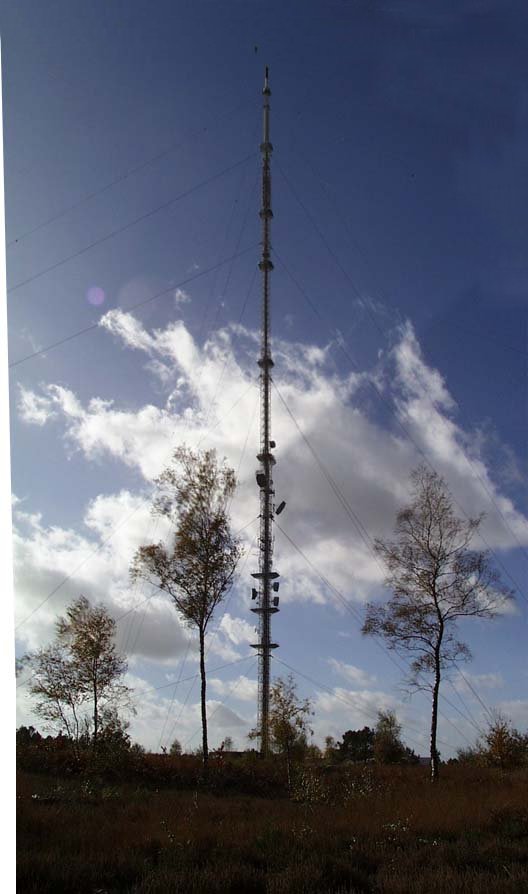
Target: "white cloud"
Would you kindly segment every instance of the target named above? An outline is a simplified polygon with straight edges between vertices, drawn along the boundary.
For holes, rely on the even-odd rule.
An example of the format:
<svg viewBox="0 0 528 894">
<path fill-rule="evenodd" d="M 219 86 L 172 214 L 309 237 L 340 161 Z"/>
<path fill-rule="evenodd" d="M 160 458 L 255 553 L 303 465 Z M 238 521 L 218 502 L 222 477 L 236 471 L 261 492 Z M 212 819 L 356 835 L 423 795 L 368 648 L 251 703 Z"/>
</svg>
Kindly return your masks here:
<svg viewBox="0 0 528 894">
<path fill-rule="evenodd" d="M 254 627 L 241 618 L 232 617 L 227 611 L 223 616 L 220 626 L 220 630 L 225 633 L 229 640 L 236 645 L 249 644 L 254 637 Z"/>
<path fill-rule="evenodd" d="M 111 334 L 119 336 L 127 346 L 137 350 L 145 351 L 149 353 L 154 349 L 155 343 L 155 339 L 146 331 L 138 320 L 131 314 L 118 309 L 112 309 L 103 316 L 99 322 L 99 325 L 107 329 Z"/>
<path fill-rule="evenodd" d="M 492 548 L 510 548 L 520 542 L 528 544 L 528 524 L 509 498 L 499 492 L 484 461 L 474 456 L 470 467 L 463 455 L 471 437 L 450 418 L 456 407 L 439 372 L 426 365 L 411 325 L 399 328 L 397 340 L 375 371 L 342 375 L 335 368 L 330 349 L 277 340 L 273 346 L 280 394 L 326 469 L 342 499 L 338 500 L 282 401 L 273 393 L 273 429 L 277 444 L 278 463 L 274 474 L 277 499 L 287 499 L 287 509 L 279 522 L 322 573 L 350 599 L 361 602 L 370 596 L 383 579 L 383 569 L 371 550 L 368 538 L 390 534 L 398 507 L 408 499 L 408 472 L 422 460 L 419 450 L 426 451 L 468 514 L 488 512 L 482 530 Z M 148 354 L 150 364 L 161 364 L 167 380 L 166 360 L 174 371 L 166 406 L 146 405 L 130 411 L 94 398 L 84 406 L 70 390 L 54 385 L 45 386 L 38 395 L 26 391 L 23 418 L 42 424 L 53 414 L 61 416 L 67 440 L 91 460 L 109 454 L 141 472 L 150 482 L 169 460 L 173 444 L 185 442 L 191 446 L 208 443 L 238 469 L 240 483 L 233 505 L 234 524 L 242 526 L 254 514 L 257 495 L 254 479 L 253 445 L 258 442 L 258 397 L 254 382 L 254 350 L 259 336 L 237 324 L 213 333 L 203 347 L 199 347 L 181 320 L 149 333 L 131 314 L 115 309 L 104 316 L 101 324 L 125 344 Z M 332 597 L 305 561 L 277 530 L 276 562 L 287 583 L 281 590 L 281 598 L 326 601 Z M 365 394 L 371 399 L 370 381 L 383 375 L 387 397 L 392 393 L 399 414 L 419 449 L 404 439 L 399 429 L 370 419 Z M 502 519 L 490 502 L 482 483 L 502 512 Z"/>
<path fill-rule="evenodd" d="M 135 717 L 130 717 L 130 732 L 133 740 L 139 741 L 147 747 L 158 752 L 161 746 L 169 747 L 176 737 L 186 751 L 193 751 L 201 742 L 201 726 L 200 703 L 195 699 L 199 690 L 198 681 L 182 684 L 173 688 L 168 687 L 160 692 L 139 676 L 129 673 L 125 681 L 136 693 L 135 699 L 138 710 Z M 215 699 L 207 699 L 207 708 L 209 739 L 211 748 L 218 747 L 226 735 L 230 735 L 241 743 L 254 722 L 252 716 L 243 716 Z M 189 693 L 195 696 L 186 702 L 186 697 Z"/>
<path fill-rule="evenodd" d="M 328 665 L 338 674 L 350 682 L 356 685 L 365 687 L 373 685 L 376 681 L 376 677 L 353 665 L 332 658 L 328 658 Z"/>
<path fill-rule="evenodd" d="M 211 678 L 208 682 L 208 687 L 214 692 L 220 695 L 227 695 L 232 694 L 234 698 L 244 701 L 249 701 L 255 704 L 257 699 L 258 685 L 256 680 L 251 679 L 244 675 L 240 675 L 235 681 L 226 682 L 216 678 Z"/>
<path fill-rule="evenodd" d="M 474 517 L 484 512 L 486 516 L 481 528 L 483 538 L 479 538 L 481 548 L 483 543 L 494 548 L 510 548 L 528 543 L 528 521 L 515 507 L 511 499 L 500 493 L 481 454 L 481 433 L 466 432 L 448 415 L 457 408 L 441 375 L 425 363 L 411 323 L 400 328 L 401 338 L 391 352 L 395 362 L 397 384 L 400 390 L 395 399 L 400 419 L 418 447 L 445 478 L 453 495 L 456 509 Z"/>
<path fill-rule="evenodd" d="M 240 728 L 247 728 L 247 721 L 234 711 L 228 707 L 220 703 L 215 708 L 215 703 L 208 702 L 208 707 L 210 704 L 215 712 L 214 719 L 216 726 L 223 730 L 227 731 L 235 729 L 240 733 Z"/>
<path fill-rule="evenodd" d="M 129 573 L 130 563 L 137 548 L 142 544 L 166 539 L 171 533 L 166 520 L 152 517 L 150 499 L 123 490 L 117 494 L 97 497 L 88 504 L 83 521 L 89 536 L 70 529 L 45 524 L 40 514 L 30 514 L 14 506 L 13 555 L 16 602 L 17 636 L 24 649 L 33 649 L 52 640 L 56 618 L 73 599 L 83 594 L 93 603 L 103 603 L 118 622 L 116 644 L 128 654 L 132 664 L 145 660 L 172 665 L 187 651 L 189 660 L 195 660 L 198 648 L 196 638 L 179 616 L 169 597 L 145 582 L 131 583 Z M 250 653 L 248 643 L 254 636 L 253 627 L 241 618 L 225 611 L 217 631 L 218 620 L 213 619 L 207 639 L 208 654 L 228 662 Z"/>
<path fill-rule="evenodd" d="M 421 349 L 411 324 L 408 322 L 400 327 L 400 338 L 392 350 L 395 361 L 399 383 L 407 396 L 418 402 L 423 399 L 427 402 L 431 402 L 438 408 L 446 410 L 453 410 L 457 406 L 448 391 L 444 380 L 438 371 L 427 366 L 424 361 Z"/>
<path fill-rule="evenodd" d="M 23 512 L 17 504 L 14 508 L 14 563 L 17 619 L 19 623 L 30 616 L 17 630 L 19 645 L 24 652 L 49 643 L 54 637 L 56 619 L 73 599 L 84 593 L 92 603 L 102 602 L 117 621 L 117 647 L 130 659 L 127 681 L 137 692 L 138 715 L 131 718 L 131 737 L 157 751 L 165 717 L 169 717 L 165 736 L 171 732 L 172 722 L 179 717 L 175 734 L 183 741 L 194 735 L 189 747 L 195 747 L 199 741 L 200 714 L 196 681 L 165 689 L 157 692 L 142 676 L 148 667 L 174 669 L 176 681 L 180 674 L 180 662 L 185 659 L 184 680 L 197 668 L 198 639 L 180 620 L 169 598 L 155 589 L 143 584 L 131 585 L 128 574 L 129 562 L 139 543 L 166 535 L 162 525 L 151 517 L 149 501 L 124 490 L 118 494 L 98 497 L 88 505 L 84 519 L 89 536 L 59 526 L 46 526 L 40 514 Z M 251 627 L 241 618 L 226 613 L 221 629 L 214 634 L 214 623 L 206 641 L 208 666 L 217 667 L 219 663 L 233 661 L 250 651 L 245 643 Z M 245 731 L 254 725 L 253 711 L 246 719 L 213 699 L 208 702 L 208 712 L 213 715 L 210 725 L 210 741 L 214 748 L 228 733 L 244 741 Z M 230 695 L 233 683 L 223 681 L 224 673 L 217 671 L 211 680 L 212 692 L 248 703 L 252 680 L 238 677 L 240 687 Z M 17 724 L 43 725 L 35 718 L 26 686 L 21 685 L 17 691 Z M 69 575 L 68 580 L 34 613 L 30 615 Z"/>
<path fill-rule="evenodd" d="M 52 406 L 52 402 L 48 397 L 37 394 L 19 385 L 19 397 L 17 406 L 19 415 L 24 422 L 35 424 L 41 426 L 47 422 L 55 415 Z"/>
<path fill-rule="evenodd" d="M 490 546 L 499 551 L 528 543 L 528 523 L 509 497 L 505 496 L 472 434 L 455 421 L 457 408 L 440 373 L 428 366 L 409 323 L 397 331 L 393 348 L 382 354 L 376 369 L 341 374 L 333 359 L 336 343 L 320 346 L 274 341 L 275 381 L 291 413 L 326 469 L 341 499 L 337 498 L 277 392 L 273 390 L 273 431 L 277 444 L 277 465 L 274 471 L 276 498 L 288 502 L 279 524 L 321 573 L 355 606 L 379 592 L 384 572 L 369 548 L 368 537 L 390 535 L 398 508 L 408 499 L 409 471 L 421 461 L 424 450 L 469 515 L 487 512 L 483 530 Z M 181 320 L 161 329 L 148 329 L 130 313 L 115 309 L 102 318 L 101 325 L 126 348 L 140 352 L 165 391 L 164 402 L 130 408 L 94 397 L 84 402 L 70 389 L 51 383 L 34 390 L 20 389 L 19 414 L 25 423 L 42 426 L 51 420 L 62 426 L 66 444 L 91 461 L 110 456 L 141 474 L 147 487 L 166 465 L 176 444 L 213 447 L 238 471 L 239 485 L 232 505 L 233 527 L 241 528 L 258 514 L 258 491 L 255 481 L 255 456 L 259 421 L 255 361 L 258 334 L 235 324 L 211 334 L 204 345 L 199 345 Z M 138 544 L 155 535 L 147 494 L 122 493 L 97 496 L 85 509 L 82 530 L 65 529 L 15 506 L 15 562 L 18 616 L 24 619 L 66 575 L 72 578 L 19 630 L 23 646 L 32 648 L 50 638 L 57 613 L 80 592 L 106 603 L 116 615 L 138 606 L 120 625 L 136 670 L 142 660 L 170 664 L 186 650 L 189 637 L 168 600 L 158 595 L 140 606 L 148 591 L 130 588 L 127 566 Z M 281 574 L 281 606 L 293 601 L 332 602 L 340 612 L 344 607 L 277 528 L 274 561 Z M 334 669 L 360 688 L 358 692 L 335 689 L 353 700 L 351 713 L 338 697 L 320 697 L 316 704 L 331 726 L 334 708 L 338 732 L 369 722 L 359 714 L 396 705 L 391 696 L 365 690 L 375 681 L 358 668 L 334 661 Z M 213 654 L 228 661 L 246 654 L 255 635 L 253 625 L 233 611 L 224 615 L 218 633 L 211 638 Z M 372 413 L 372 383 L 382 390 L 416 443 L 407 440 L 396 422 Z M 235 605 L 245 588 L 245 615 L 251 586 L 250 572 L 258 569 L 254 547 L 234 595 Z M 248 547 L 257 531 L 256 524 L 242 533 Z M 157 717 L 158 696 L 153 696 L 152 717 Z M 498 514 L 486 491 L 491 494 L 503 517 Z"/>
<path fill-rule="evenodd" d="M 168 599 L 146 584 L 131 585 L 128 566 L 137 547 L 146 540 L 164 534 L 164 527 L 152 519 L 149 501 L 122 490 L 119 494 L 107 497 L 99 496 L 88 505 L 83 522 L 94 536 L 90 538 L 71 529 L 45 525 L 40 515 L 26 513 L 14 508 L 13 553 L 17 624 L 21 624 L 17 636 L 26 648 L 33 649 L 51 640 L 57 615 L 63 612 L 67 604 L 82 593 L 93 602 L 103 602 L 115 618 L 129 612 L 118 626 L 118 644 L 122 647 L 126 641 L 131 657 L 141 655 L 162 660 L 172 659 L 186 648 L 188 637 Z"/>
<path fill-rule="evenodd" d="M 188 374 L 198 361 L 199 353 L 192 338 L 182 321 L 176 321 L 172 323 L 164 330 L 153 330 L 151 335 L 131 313 L 118 309 L 113 309 L 103 316 L 99 322 L 101 327 L 106 329 L 113 335 L 121 339 L 128 347 L 145 352 L 153 357 L 157 354 L 170 359 L 185 372 Z M 188 296 L 180 290 L 176 290 L 175 297 L 179 295 L 179 301 L 188 300 Z"/>
<path fill-rule="evenodd" d="M 391 694 L 381 691 L 347 689 L 342 687 L 336 687 L 330 692 L 321 692 L 313 699 L 313 706 L 315 713 L 312 725 L 316 735 L 320 740 L 329 734 L 340 738 L 345 730 L 352 729 L 359 729 L 365 726 L 373 727 L 376 723 L 378 711 L 395 711 L 399 720 L 404 721 L 408 712 L 406 706 Z"/>
<path fill-rule="evenodd" d="M 184 290 L 180 288 L 177 288 L 174 293 L 174 302 L 177 307 L 183 304 L 190 303 L 191 299 L 190 295 Z"/>
</svg>

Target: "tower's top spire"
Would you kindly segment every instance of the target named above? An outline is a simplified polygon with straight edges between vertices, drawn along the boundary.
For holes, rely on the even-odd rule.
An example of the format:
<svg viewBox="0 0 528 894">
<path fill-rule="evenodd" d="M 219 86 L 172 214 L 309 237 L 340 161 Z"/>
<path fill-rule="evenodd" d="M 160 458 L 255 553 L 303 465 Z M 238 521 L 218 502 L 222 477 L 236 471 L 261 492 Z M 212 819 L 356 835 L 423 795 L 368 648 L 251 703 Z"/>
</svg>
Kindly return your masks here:
<svg viewBox="0 0 528 894">
<path fill-rule="evenodd" d="M 264 98 L 263 101 L 263 141 L 260 146 L 261 152 L 269 158 L 269 156 L 273 149 L 269 136 L 269 132 L 270 128 L 269 124 L 270 108 L 270 103 L 269 99 L 271 92 L 269 85 L 269 69 L 266 65 L 265 70 L 264 86 L 262 92 Z M 264 174 L 264 179 L 269 185 L 269 169 Z M 270 191 L 268 188 L 268 195 Z"/>
<path fill-rule="evenodd" d="M 269 85 L 269 68 L 267 65 L 265 68 L 265 76 L 264 81 L 263 94 L 267 95 L 271 95 L 271 91 Z"/>
</svg>

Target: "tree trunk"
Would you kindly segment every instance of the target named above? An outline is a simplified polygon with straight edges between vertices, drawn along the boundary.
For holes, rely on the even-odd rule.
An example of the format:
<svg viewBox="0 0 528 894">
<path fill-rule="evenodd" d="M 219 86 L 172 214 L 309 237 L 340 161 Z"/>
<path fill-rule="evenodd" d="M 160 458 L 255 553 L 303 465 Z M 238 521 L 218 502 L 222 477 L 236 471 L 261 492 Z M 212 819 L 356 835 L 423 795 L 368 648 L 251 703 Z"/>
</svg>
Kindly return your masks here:
<svg viewBox="0 0 528 894">
<path fill-rule="evenodd" d="M 206 682 L 205 659 L 205 635 L 204 630 L 200 627 L 199 634 L 200 664 L 201 684 L 201 707 L 202 729 L 202 738 L 203 760 L 204 770 L 207 770 L 208 764 L 208 748 L 207 727 L 206 704 Z"/>
<path fill-rule="evenodd" d="M 93 691 L 94 703 L 93 722 L 94 726 L 93 733 L 93 749 L 96 753 L 98 742 L 98 691 L 97 682 L 94 678 Z"/>
<path fill-rule="evenodd" d="M 437 746 L 438 701 L 440 682 L 441 678 L 440 663 L 440 652 L 439 645 L 435 651 L 435 675 L 433 691 L 430 742 L 431 780 L 432 783 L 436 782 L 439 777 L 439 764 Z"/>
<path fill-rule="evenodd" d="M 72 711 L 75 725 L 74 729 L 75 731 L 73 737 L 70 732 L 69 725 L 67 725 L 67 733 L 73 742 L 73 749 L 75 760 L 78 761 L 79 757 L 79 736 L 80 728 L 79 721 L 75 707 L 74 703 L 72 703 Z"/>
<path fill-rule="evenodd" d="M 286 752 L 287 775 L 287 782 L 288 790 L 292 789 L 291 788 L 291 758 L 290 749 L 287 745 Z"/>
</svg>

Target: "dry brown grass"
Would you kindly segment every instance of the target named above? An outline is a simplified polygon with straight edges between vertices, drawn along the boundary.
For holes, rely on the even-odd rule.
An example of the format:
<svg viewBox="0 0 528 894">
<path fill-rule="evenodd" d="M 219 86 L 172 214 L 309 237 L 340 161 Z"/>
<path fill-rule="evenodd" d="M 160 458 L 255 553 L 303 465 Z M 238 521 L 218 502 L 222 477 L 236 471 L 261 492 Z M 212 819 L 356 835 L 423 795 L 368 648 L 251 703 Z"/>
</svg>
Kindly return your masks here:
<svg viewBox="0 0 528 894">
<path fill-rule="evenodd" d="M 431 787 L 423 768 L 407 767 L 373 771 L 356 768 L 326 777 L 309 771 L 304 786 L 297 786 L 297 800 L 246 796 L 233 793 L 218 795 L 197 786 L 194 791 L 139 789 L 128 783 L 113 787 L 27 774 L 20 775 L 18 809 L 20 854 L 17 890 L 37 894 L 68 892 L 151 894 L 182 892 L 217 894 L 248 892 L 282 894 L 287 892 L 421 894 L 528 891 L 528 770 L 508 774 L 449 766 L 438 786 Z"/>
</svg>

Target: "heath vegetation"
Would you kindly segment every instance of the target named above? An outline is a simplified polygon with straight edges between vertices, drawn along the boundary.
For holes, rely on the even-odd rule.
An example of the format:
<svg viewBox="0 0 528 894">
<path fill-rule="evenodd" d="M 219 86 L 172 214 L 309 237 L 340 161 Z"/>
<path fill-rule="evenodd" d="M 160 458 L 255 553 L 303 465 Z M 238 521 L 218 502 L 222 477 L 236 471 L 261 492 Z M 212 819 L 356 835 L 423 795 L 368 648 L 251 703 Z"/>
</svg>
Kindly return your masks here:
<svg viewBox="0 0 528 894">
<path fill-rule="evenodd" d="M 210 748 L 207 725 L 205 644 L 209 623 L 232 586 L 241 548 L 231 529 L 228 508 L 235 486 L 234 474 L 210 452 L 195 453 L 182 447 L 159 479 L 154 512 L 172 522 L 172 540 L 140 546 L 131 563 L 132 577 L 148 579 L 169 597 L 183 622 L 195 629 L 199 641 L 202 742 L 196 753 L 186 754 L 178 738 L 159 755 L 131 741 L 126 713 L 134 711 L 133 692 L 123 683 L 128 664 L 115 645 L 115 623 L 103 605 L 93 606 L 85 596 L 74 600 L 57 622 L 54 642 L 20 660 L 18 671 L 29 669 L 28 687 L 48 736 L 29 726 L 17 730 L 19 855 L 18 890 L 32 894 L 126 894 L 281 892 L 424 894 L 528 891 L 528 734 L 517 731 L 506 717 L 493 713 L 479 740 L 444 764 L 436 747 L 440 685 L 469 654 L 468 646 L 457 639 L 457 621 L 469 618 L 491 618 L 511 594 L 503 587 L 486 554 L 471 550 L 471 539 L 481 519 L 458 520 L 443 480 L 421 467 L 413 475 L 413 501 L 398 514 L 394 541 L 376 542 L 392 595 L 386 603 L 367 606 L 363 633 L 380 638 L 410 662 L 408 684 L 431 692 L 430 755 L 427 767 L 402 739 L 402 727 L 394 711 L 378 711 L 374 726 L 345 730 L 339 740 L 327 735 L 324 750 L 311 741 L 312 701 L 299 695 L 294 677 L 273 679 L 270 692 L 269 735 L 271 754 L 264 760 L 257 750 L 235 751 L 229 735 L 215 750 Z M 261 736 L 258 728 L 249 733 L 249 743 Z"/>
</svg>

